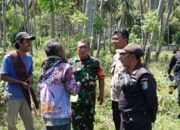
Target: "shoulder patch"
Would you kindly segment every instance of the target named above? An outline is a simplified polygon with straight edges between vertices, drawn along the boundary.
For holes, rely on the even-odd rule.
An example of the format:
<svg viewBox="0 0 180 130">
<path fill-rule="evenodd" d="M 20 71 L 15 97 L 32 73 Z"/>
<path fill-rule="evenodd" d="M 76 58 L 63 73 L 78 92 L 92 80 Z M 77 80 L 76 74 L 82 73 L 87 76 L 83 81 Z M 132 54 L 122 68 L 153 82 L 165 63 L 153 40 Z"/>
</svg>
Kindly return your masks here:
<svg viewBox="0 0 180 130">
<path fill-rule="evenodd" d="M 147 81 L 149 79 L 147 78 L 143 78 L 141 79 L 142 83 L 143 81 Z"/>
<path fill-rule="evenodd" d="M 148 88 L 148 82 L 146 81 L 142 81 L 141 84 L 143 90 L 147 90 Z"/>
</svg>

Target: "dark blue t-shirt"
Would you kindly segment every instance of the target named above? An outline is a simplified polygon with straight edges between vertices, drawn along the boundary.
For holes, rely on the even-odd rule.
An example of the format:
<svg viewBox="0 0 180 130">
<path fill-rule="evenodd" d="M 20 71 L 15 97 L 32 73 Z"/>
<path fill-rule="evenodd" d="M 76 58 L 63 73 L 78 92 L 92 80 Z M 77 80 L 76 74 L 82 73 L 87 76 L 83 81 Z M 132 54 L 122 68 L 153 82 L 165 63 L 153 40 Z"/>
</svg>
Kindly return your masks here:
<svg viewBox="0 0 180 130">
<path fill-rule="evenodd" d="M 17 79 L 17 77 L 13 66 L 12 61 L 10 54 L 6 54 L 8 55 L 5 55 L 3 59 L 0 73 L 2 74 L 6 74 L 10 77 L 16 79 Z M 6 89 L 5 90 L 9 92 L 12 95 L 8 98 L 11 99 L 24 99 L 24 96 L 22 91 L 20 85 L 11 83 L 7 83 L 6 85 Z M 32 73 L 33 67 L 32 56 L 28 54 L 27 54 L 23 56 L 21 56 L 21 58 L 25 66 L 28 73 Z"/>
</svg>

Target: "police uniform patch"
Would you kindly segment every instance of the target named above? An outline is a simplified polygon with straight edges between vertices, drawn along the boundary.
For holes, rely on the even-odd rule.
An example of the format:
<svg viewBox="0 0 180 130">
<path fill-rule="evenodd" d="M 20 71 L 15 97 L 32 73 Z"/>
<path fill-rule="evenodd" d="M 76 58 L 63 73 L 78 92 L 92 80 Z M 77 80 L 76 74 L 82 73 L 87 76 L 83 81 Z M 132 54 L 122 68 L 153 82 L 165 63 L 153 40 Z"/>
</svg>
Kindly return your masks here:
<svg viewBox="0 0 180 130">
<path fill-rule="evenodd" d="M 147 90 L 148 88 L 148 82 L 147 81 L 143 81 L 142 83 L 141 81 L 142 88 L 143 90 Z"/>
</svg>

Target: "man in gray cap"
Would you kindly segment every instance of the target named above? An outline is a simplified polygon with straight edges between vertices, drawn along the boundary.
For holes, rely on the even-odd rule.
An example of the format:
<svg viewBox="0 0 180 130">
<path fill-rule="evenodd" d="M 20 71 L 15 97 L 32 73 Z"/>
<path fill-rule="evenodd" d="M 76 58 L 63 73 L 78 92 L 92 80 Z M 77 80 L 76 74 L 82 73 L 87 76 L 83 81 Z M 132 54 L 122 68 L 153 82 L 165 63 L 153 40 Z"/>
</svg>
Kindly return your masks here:
<svg viewBox="0 0 180 130">
<path fill-rule="evenodd" d="M 119 98 L 119 104 L 118 102 L 119 109 L 121 112 L 121 117 L 122 117 L 120 130 L 149 130 L 153 129 L 151 123 L 155 121 L 158 105 L 158 103 L 156 91 L 156 82 L 152 74 L 143 64 L 143 57 L 144 53 L 142 49 L 138 45 L 134 44 L 131 44 L 127 46 L 120 52 L 122 57 L 121 58 L 122 63 L 129 73 L 125 73 L 120 76 L 122 82 L 119 86 L 121 90 Z"/>
<path fill-rule="evenodd" d="M 35 96 L 31 87 L 32 83 L 32 76 L 33 66 L 32 57 L 28 54 L 26 53 L 31 50 L 32 46 L 32 40 L 35 40 L 35 37 L 28 34 L 29 33 L 23 32 L 19 32 L 16 36 L 14 44 L 14 46 L 16 50 L 4 56 L 4 58 L 2 62 L 1 70 L 0 71 L 1 79 L 7 82 L 7 84 L 5 90 L 5 94 L 7 98 L 7 114 L 8 130 L 16 130 L 17 117 L 18 113 L 23 121 L 26 130 L 34 130 L 33 121 L 31 111 L 32 107 L 31 109 L 30 93 L 31 93 L 33 97 L 33 101 L 34 101 L 36 102 L 36 107 L 38 108 L 37 99 L 36 101 L 35 100 Z"/>
<path fill-rule="evenodd" d="M 119 90 L 116 86 L 115 84 L 119 82 L 121 82 L 119 78 L 119 74 L 121 74 L 123 72 L 124 68 L 120 60 L 121 55 L 120 57 L 119 51 L 125 47 L 128 43 L 129 34 L 127 30 L 118 30 L 114 31 L 112 38 L 113 45 L 116 51 L 116 53 L 113 57 L 113 63 L 111 67 L 112 80 L 111 83 L 111 93 L 112 107 L 112 111 L 113 119 L 115 126 L 116 130 L 119 130 L 120 126 L 121 119 L 120 116 L 120 112 L 118 108 L 118 103 L 119 95 L 120 91 Z"/>
</svg>

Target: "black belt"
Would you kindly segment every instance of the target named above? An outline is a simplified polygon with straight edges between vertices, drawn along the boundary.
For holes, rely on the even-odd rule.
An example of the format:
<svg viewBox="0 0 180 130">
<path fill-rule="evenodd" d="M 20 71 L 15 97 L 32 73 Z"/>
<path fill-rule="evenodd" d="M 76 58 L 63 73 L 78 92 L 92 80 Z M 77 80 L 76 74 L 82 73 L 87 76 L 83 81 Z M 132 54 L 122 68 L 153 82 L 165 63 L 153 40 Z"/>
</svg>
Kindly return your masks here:
<svg viewBox="0 0 180 130">
<path fill-rule="evenodd" d="M 146 120 L 150 120 L 148 118 L 149 116 L 147 111 L 131 111 L 127 112 L 121 112 L 121 114 L 122 118 L 126 121 L 139 121 L 145 119 Z"/>
</svg>

